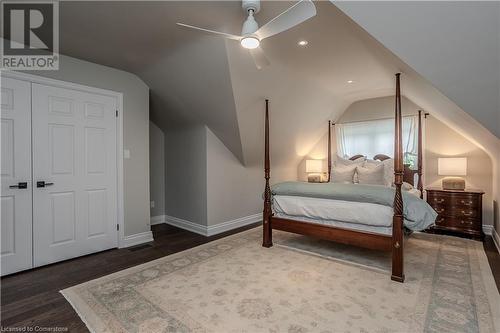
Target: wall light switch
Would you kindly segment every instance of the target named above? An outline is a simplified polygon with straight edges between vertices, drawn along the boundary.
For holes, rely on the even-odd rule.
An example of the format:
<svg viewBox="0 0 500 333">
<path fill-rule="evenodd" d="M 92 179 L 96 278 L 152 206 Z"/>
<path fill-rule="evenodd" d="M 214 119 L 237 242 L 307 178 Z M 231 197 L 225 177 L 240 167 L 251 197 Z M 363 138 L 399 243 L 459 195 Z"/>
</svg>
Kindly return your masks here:
<svg viewBox="0 0 500 333">
<path fill-rule="evenodd" d="M 123 154 L 124 159 L 130 159 L 130 150 L 128 149 L 124 149 Z"/>
<path fill-rule="evenodd" d="M 154 208 L 155 206 L 155 201 L 151 201 L 150 204 L 150 208 Z"/>
</svg>

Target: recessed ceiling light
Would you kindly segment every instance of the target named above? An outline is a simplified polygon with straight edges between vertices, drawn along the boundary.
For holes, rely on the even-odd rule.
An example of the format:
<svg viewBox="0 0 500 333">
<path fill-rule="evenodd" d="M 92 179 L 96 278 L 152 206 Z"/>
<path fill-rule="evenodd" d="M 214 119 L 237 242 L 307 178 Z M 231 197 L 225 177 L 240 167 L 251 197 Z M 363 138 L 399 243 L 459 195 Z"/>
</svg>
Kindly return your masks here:
<svg viewBox="0 0 500 333">
<path fill-rule="evenodd" d="M 304 46 L 308 45 L 308 41 L 306 40 L 302 40 L 297 43 L 299 46 Z"/>
<path fill-rule="evenodd" d="M 351 84 L 355 81 L 352 80 L 348 80 L 347 83 Z"/>
</svg>

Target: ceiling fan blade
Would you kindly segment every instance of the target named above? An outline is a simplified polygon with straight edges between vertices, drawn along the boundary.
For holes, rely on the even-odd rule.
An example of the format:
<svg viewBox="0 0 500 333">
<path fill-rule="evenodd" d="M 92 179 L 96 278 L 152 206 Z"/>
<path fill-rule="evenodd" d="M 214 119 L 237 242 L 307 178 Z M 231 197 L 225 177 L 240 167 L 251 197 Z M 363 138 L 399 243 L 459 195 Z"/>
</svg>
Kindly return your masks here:
<svg viewBox="0 0 500 333">
<path fill-rule="evenodd" d="M 177 23 L 177 25 L 187 28 L 193 29 L 204 32 L 212 34 L 220 35 L 219 36 L 234 40 L 238 40 L 238 41 L 243 37 L 235 35 L 222 32 L 215 31 L 198 27 L 185 24 L 181 23 Z"/>
<path fill-rule="evenodd" d="M 260 47 L 256 47 L 258 48 L 248 50 L 251 54 L 256 66 L 259 70 L 265 67 L 270 65 L 270 63 L 263 51 Z"/>
<path fill-rule="evenodd" d="M 314 4 L 312 0 L 301 0 L 285 11 L 271 20 L 260 28 L 255 33 L 259 38 L 261 40 L 287 30 L 299 24 L 316 15 L 316 9 Z"/>
</svg>

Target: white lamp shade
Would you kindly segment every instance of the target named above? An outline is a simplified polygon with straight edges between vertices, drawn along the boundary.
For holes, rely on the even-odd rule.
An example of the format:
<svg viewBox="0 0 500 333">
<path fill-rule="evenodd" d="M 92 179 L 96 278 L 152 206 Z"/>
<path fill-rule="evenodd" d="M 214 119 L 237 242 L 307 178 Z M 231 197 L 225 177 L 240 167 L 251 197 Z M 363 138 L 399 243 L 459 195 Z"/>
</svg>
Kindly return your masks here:
<svg viewBox="0 0 500 333">
<path fill-rule="evenodd" d="M 447 176 L 465 176 L 467 173 L 467 158 L 462 157 L 460 158 L 438 158 L 438 175 Z"/>
<path fill-rule="evenodd" d="M 306 172 L 309 173 L 319 173 L 323 172 L 322 160 L 306 160 Z"/>
</svg>

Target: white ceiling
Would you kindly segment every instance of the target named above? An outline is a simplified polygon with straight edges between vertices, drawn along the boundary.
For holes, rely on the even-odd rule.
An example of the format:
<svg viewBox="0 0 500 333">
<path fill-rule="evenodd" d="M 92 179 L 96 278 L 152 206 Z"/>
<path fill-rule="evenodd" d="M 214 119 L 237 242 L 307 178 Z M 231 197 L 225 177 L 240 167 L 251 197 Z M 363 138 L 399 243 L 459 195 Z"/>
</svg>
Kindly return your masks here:
<svg viewBox="0 0 500 333">
<path fill-rule="evenodd" d="M 471 115 L 500 139 L 500 1 L 440 1 L 422 2 L 414 1 L 392 2 L 346 1 L 334 3 L 371 34 L 429 81 L 465 111 Z"/>
<path fill-rule="evenodd" d="M 151 119 L 163 129 L 194 122 L 206 124 L 236 157 L 247 165 L 258 165 L 262 159 L 262 148 L 264 99 L 269 98 L 271 102 L 273 165 L 294 166 L 314 146 L 326 129 L 326 120 L 339 118 L 349 104 L 357 100 L 394 94 L 394 73 L 399 71 L 412 72 L 407 67 L 334 5 L 325 1 L 316 2 L 318 15 L 295 28 L 262 41 L 262 47 L 272 65 L 258 71 L 246 51 L 235 42 L 223 40 L 178 27 L 174 23 L 181 22 L 230 33 L 239 34 L 244 17 L 240 1 L 160 2 L 79 2 L 67 1 L 60 4 L 61 28 L 61 53 L 135 73 L 151 88 Z M 264 1 L 256 19 L 261 25 L 290 6 L 293 2 L 275 1 Z M 304 48 L 298 46 L 297 41 L 307 39 L 310 43 Z"/>
<path fill-rule="evenodd" d="M 235 43 L 228 41 L 227 46 L 231 78 L 244 154 L 246 163 L 251 165 L 260 163 L 262 152 L 260 142 L 262 133 L 256 133 L 256 129 L 262 129 L 264 102 L 264 97 L 269 98 L 271 103 L 271 134 L 273 165 L 283 166 L 296 165 L 301 158 L 308 153 L 327 129 L 327 120 L 338 118 L 353 101 L 373 97 L 386 96 L 394 93 L 394 73 L 398 71 L 398 67 L 388 62 L 380 60 L 372 46 L 368 47 L 362 37 L 365 33 L 336 7 L 328 2 L 317 2 L 317 16 L 286 32 L 263 41 L 262 48 L 271 62 L 271 66 L 262 70 L 257 70 L 244 50 Z M 309 40 L 307 47 L 301 47 L 296 44 L 301 39 Z M 348 81 L 353 79 L 354 83 L 349 85 Z"/>
</svg>

